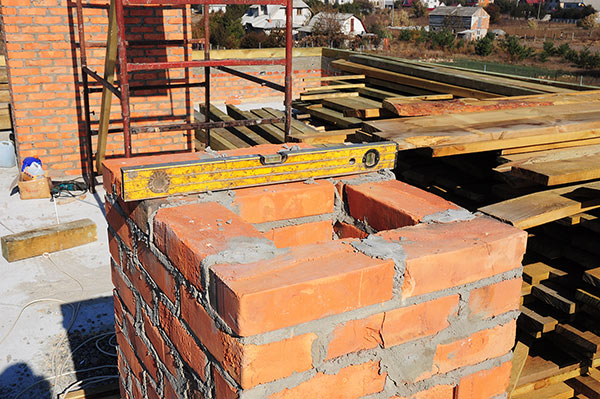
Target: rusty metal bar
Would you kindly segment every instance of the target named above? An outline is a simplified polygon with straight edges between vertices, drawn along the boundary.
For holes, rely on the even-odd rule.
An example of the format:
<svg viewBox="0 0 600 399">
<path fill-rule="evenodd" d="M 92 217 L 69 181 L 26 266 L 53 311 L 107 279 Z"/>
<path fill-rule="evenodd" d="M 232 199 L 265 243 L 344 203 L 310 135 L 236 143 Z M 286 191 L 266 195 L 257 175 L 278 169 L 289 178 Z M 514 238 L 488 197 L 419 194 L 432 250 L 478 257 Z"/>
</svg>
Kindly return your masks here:
<svg viewBox="0 0 600 399">
<path fill-rule="evenodd" d="M 197 128 L 205 129 L 218 128 L 223 128 L 239 126 L 253 126 L 257 125 L 279 123 L 283 122 L 285 118 L 270 118 L 266 119 L 244 120 L 223 121 L 203 122 L 184 123 L 165 125 L 157 125 L 134 127 L 130 129 L 133 134 L 172 131 L 189 130 Z"/>
<path fill-rule="evenodd" d="M 172 40 L 130 40 L 126 41 L 126 45 L 134 47 L 142 47 L 165 46 L 183 46 L 189 44 L 195 44 L 202 43 L 202 39 L 193 39 L 181 40 L 176 39 Z M 103 42 L 92 41 L 94 42 L 87 42 L 87 46 L 91 48 L 105 48 L 107 43 Z"/>
<path fill-rule="evenodd" d="M 215 67 L 222 71 L 242 78 L 259 84 L 273 89 L 278 91 L 285 92 L 285 86 L 263 79 L 253 75 L 236 70 L 223 66 Z"/>
<path fill-rule="evenodd" d="M 161 70 L 181 68 L 207 67 L 226 66 L 237 66 L 284 65 L 286 61 L 283 59 L 224 59 L 214 60 L 207 59 L 203 60 L 193 61 L 169 62 L 143 63 L 129 63 L 127 68 L 129 72 L 149 70 Z M 210 46 L 205 44 L 205 48 Z"/>
<path fill-rule="evenodd" d="M 169 84 L 152 85 L 136 86 L 130 86 L 130 92 L 149 90 L 175 89 L 197 87 L 204 87 L 204 82 L 200 82 L 196 83 L 191 83 Z M 91 93 L 101 92 L 102 88 L 95 87 L 97 88 L 90 88 L 89 91 Z"/>
<path fill-rule="evenodd" d="M 80 45 L 80 65 L 82 69 L 82 76 L 84 111 L 84 119 L 86 135 L 84 147 L 85 149 L 86 163 L 85 178 L 91 194 L 95 193 L 95 182 L 93 166 L 93 152 L 91 134 L 90 107 L 89 94 L 89 81 L 86 73 L 87 67 L 87 62 L 86 45 L 83 18 L 83 9 L 82 0 L 77 0 L 76 5 L 78 30 L 78 34 Z"/>
<path fill-rule="evenodd" d="M 292 98 L 292 44 L 293 10 L 293 0 L 287 0 L 286 13 L 286 37 L 285 60 L 285 96 L 284 101 L 285 111 L 284 142 L 288 142 L 291 132 L 292 112 L 291 108 Z"/>
<path fill-rule="evenodd" d="M 123 123 L 124 145 L 125 158 L 130 158 L 132 153 L 131 144 L 130 121 L 130 107 L 127 53 L 125 37 L 125 20 L 123 2 L 119 0 L 116 1 L 116 16 L 117 24 L 119 73 L 119 78 L 122 96 L 121 97 L 121 103 Z"/>
<path fill-rule="evenodd" d="M 228 5 L 232 4 L 263 5 L 286 5 L 288 0 L 123 0 L 123 5 L 130 6 L 157 5 L 168 6 L 197 5 L 206 5 L 223 4 Z"/>
<path fill-rule="evenodd" d="M 204 63 L 209 62 L 210 58 L 210 31 L 209 18 L 210 6 L 206 3 L 203 8 L 204 28 Z M 204 69 L 205 95 L 205 109 L 210 110 L 210 65 L 206 64 Z M 205 126 L 205 144 L 207 148 L 210 147 L 211 141 L 210 126 Z M 209 123 L 210 119 L 208 112 L 204 119 L 204 123 Z"/>
<path fill-rule="evenodd" d="M 107 88 L 110 91 L 117 97 L 121 100 L 121 93 L 118 88 L 113 85 L 109 82 L 87 67 L 83 67 L 82 69 L 84 73 L 84 75 L 88 75 L 94 78 L 97 82 L 101 83 L 103 87 Z M 88 88 L 87 92 L 91 93 L 93 89 Z M 102 89 L 99 89 L 95 91 L 102 91 Z"/>
</svg>

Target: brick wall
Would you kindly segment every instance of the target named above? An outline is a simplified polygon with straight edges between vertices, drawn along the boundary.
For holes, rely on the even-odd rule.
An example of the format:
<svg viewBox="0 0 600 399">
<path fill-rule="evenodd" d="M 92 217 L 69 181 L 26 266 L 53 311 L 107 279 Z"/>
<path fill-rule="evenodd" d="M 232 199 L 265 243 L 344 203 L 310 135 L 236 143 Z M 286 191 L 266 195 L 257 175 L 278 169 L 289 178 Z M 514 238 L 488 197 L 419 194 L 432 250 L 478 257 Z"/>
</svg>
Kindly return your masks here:
<svg viewBox="0 0 600 399">
<path fill-rule="evenodd" d="M 82 175 L 86 157 L 84 148 L 85 134 L 75 1 L 65 0 L 2 0 L 0 9 L 6 46 L 7 67 L 12 94 L 12 101 L 18 157 L 39 156 L 55 176 L 68 175 Z M 192 106 L 203 100 L 203 90 L 178 89 L 171 91 L 137 91 L 132 98 L 132 119 L 137 124 L 146 124 L 148 116 L 166 123 L 190 119 Z M 184 30 L 182 24 L 190 19 L 189 9 L 180 7 L 164 8 L 127 8 L 127 40 L 154 39 L 178 39 L 191 38 L 191 29 Z M 191 150 L 193 141 L 188 131 L 138 134 L 132 137 L 133 153 Z M 254 84 L 242 83 L 238 78 L 218 76 L 214 78 L 213 91 L 216 103 L 231 98 L 253 98 L 266 95 L 264 89 L 258 90 Z M 105 43 L 108 17 L 108 0 L 83 1 L 95 7 L 84 7 L 87 41 Z M 130 78 L 130 85 L 158 84 L 172 82 L 204 80 L 200 74 L 179 70 L 133 73 Z M 127 53 L 131 61 L 158 61 L 191 59 L 191 50 L 183 47 L 158 48 L 147 47 L 134 49 Z M 106 49 L 96 47 L 88 50 L 88 66 L 102 76 Z M 108 137 L 107 156 L 123 154 L 122 133 L 114 133 Z M 100 93 L 91 94 L 92 126 L 96 130 L 99 117 Z M 119 103 L 114 100 L 110 119 L 119 120 L 121 111 Z M 320 69 L 310 68 L 306 71 L 298 70 L 297 79 L 304 74 L 320 75 Z M 277 78 L 279 71 L 269 71 Z M 113 124 L 110 128 L 119 128 L 118 124 Z M 94 137 L 93 146 L 95 152 L 96 143 Z"/>
<path fill-rule="evenodd" d="M 451 399 L 503 397 L 509 378 L 521 284 L 521 259 L 525 249 L 526 233 L 483 216 L 476 216 L 440 198 L 380 174 L 342 180 L 293 183 L 200 195 L 123 204 L 117 191 L 120 166 L 162 162 L 165 156 L 105 161 L 108 220 L 121 383 L 122 398 L 279 398 L 423 398 Z M 274 153 L 279 147 L 262 145 L 251 152 Z M 180 154 L 169 161 L 192 159 L 188 154 Z M 248 151 L 235 150 L 226 153 L 242 155 Z"/>
</svg>

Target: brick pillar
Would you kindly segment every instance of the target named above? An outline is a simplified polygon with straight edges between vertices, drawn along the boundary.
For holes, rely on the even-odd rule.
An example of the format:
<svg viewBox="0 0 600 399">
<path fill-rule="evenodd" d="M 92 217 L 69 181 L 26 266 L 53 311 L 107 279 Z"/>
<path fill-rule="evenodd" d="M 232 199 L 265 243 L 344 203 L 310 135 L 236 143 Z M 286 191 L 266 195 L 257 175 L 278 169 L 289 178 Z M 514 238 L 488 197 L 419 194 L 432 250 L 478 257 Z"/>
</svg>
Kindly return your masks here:
<svg viewBox="0 0 600 399">
<path fill-rule="evenodd" d="M 163 162 L 164 157 L 105 161 L 108 218 L 121 384 L 123 398 L 170 398 L 181 397 L 224 398 L 356 398 L 365 396 L 381 398 L 490 398 L 504 395 L 509 378 L 521 287 L 521 259 L 525 249 L 526 233 L 487 217 L 474 215 L 452 203 L 381 174 L 307 184 L 303 182 L 124 204 L 118 194 L 119 167 L 127 165 Z M 251 152 L 274 153 L 278 146 L 262 146 Z M 192 159 L 183 154 L 168 161 Z M 236 150 L 229 154 L 249 153 Z"/>
<path fill-rule="evenodd" d="M 39 156 L 47 167 L 56 175 L 80 175 L 85 158 L 84 146 L 85 136 L 82 89 L 75 1 L 61 0 L 2 0 L 0 9 L 6 44 L 7 69 L 11 88 L 17 150 L 21 158 L 34 155 Z M 183 23 L 190 20 L 189 8 L 169 8 L 126 8 L 127 27 L 127 40 L 154 39 L 176 39 L 191 38 L 191 29 L 183 30 Z M 157 117 L 164 123 L 191 117 L 191 94 L 182 88 L 170 92 L 158 90 L 132 93 L 132 117 L 136 124 L 144 124 L 147 117 Z M 134 153 L 145 153 L 191 149 L 191 138 L 187 132 L 167 132 L 132 135 Z M 105 43 L 108 19 L 108 0 L 83 0 L 98 6 L 94 8 L 84 7 L 87 41 Z M 191 50 L 182 46 L 165 49 L 154 46 L 135 49 L 128 53 L 130 62 L 164 61 L 191 59 Z M 181 70 L 145 72 L 131 75 L 131 85 L 159 84 L 188 78 L 185 73 Z M 105 48 L 88 48 L 88 66 L 102 76 L 105 56 Z M 107 155 L 123 154 L 122 133 L 109 134 Z M 98 122 L 101 93 L 93 93 L 91 97 L 92 121 Z M 119 119 L 121 114 L 120 104 L 114 100 L 111 119 Z M 91 127 L 97 129 L 96 122 Z"/>
</svg>

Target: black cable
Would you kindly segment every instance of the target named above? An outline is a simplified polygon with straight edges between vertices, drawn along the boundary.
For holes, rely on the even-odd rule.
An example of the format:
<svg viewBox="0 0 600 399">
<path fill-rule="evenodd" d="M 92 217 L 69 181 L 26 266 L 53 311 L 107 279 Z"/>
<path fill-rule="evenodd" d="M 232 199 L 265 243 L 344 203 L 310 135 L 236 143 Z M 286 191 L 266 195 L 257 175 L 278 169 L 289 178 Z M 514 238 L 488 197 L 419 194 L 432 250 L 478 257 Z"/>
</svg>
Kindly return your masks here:
<svg viewBox="0 0 600 399">
<path fill-rule="evenodd" d="M 89 187 L 85 181 L 78 181 L 76 178 L 71 180 L 57 181 L 53 181 L 53 188 L 51 189 L 52 197 L 53 198 L 78 197 L 88 192 Z"/>
</svg>

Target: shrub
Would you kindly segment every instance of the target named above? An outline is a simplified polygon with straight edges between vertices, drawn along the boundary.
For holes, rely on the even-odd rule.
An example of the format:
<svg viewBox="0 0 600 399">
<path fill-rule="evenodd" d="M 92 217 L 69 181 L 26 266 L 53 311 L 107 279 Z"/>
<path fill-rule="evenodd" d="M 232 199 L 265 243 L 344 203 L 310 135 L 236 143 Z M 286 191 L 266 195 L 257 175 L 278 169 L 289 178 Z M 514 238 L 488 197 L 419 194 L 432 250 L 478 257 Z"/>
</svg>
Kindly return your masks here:
<svg viewBox="0 0 600 399">
<path fill-rule="evenodd" d="M 475 53 L 478 55 L 483 56 L 487 56 L 491 54 L 493 49 L 493 40 L 492 40 L 486 35 L 485 37 L 476 41 L 475 46 Z"/>
</svg>

